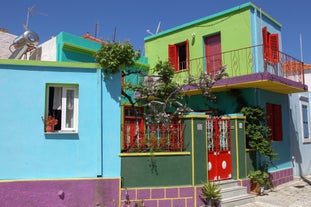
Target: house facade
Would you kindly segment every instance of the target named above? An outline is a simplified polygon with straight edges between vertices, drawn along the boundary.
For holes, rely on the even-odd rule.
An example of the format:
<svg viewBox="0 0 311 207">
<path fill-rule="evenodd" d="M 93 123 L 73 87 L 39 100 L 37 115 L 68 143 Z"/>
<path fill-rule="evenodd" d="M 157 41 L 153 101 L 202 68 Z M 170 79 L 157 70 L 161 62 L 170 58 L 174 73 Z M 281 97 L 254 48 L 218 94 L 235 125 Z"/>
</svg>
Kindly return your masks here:
<svg viewBox="0 0 311 207">
<path fill-rule="evenodd" d="M 44 43 L 35 50 L 25 54 L 24 60 L 0 59 L 1 89 L 1 97 L 7 97 L 7 101 L 1 103 L 3 120 L 0 135 L 2 142 L 0 146 L 1 151 L 0 196 L 1 206 L 50 206 L 120 206 L 119 195 L 121 183 L 120 177 L 121 167 L 120 150 L 121 94 L 121 75 L 105 76 L 103 72 L 94 61 L 94 53 L 101 47 L 101 43 L 66 33 L 60 33 L 59 35 Z M 48 121 L 47 116 L 52 116 L 58 120 L 52 131 L 46 128 Z"/>
<path fill-rule="evenodd" d="M 289 95 L 290 103 L 290 107 L 291 119 L 289 120 L 291 132 L 291 154 L 293 169 L 293 174 L 296 176 L 300 176 L 302 177 L 310 174 L 311 172 L 310 164 L 311 164 L 310 160 L 308 158 L 310 155 L 311 144 L 310 135 L 310 95 L 310 68 L 311 68 L 309 64 L 305 64 L 304 67 L 305 81 L 308 88 L 308 92 L 297 93 Z"/>
<path fill-rule="evenodd" d="M 226 66 L 229 77 L 217 81 L 212 89 L 217 97 L 216 102 L 208 101 L 200 94 L 200 90 L 191 85 L 185 87 L 186 101 L 188 106 L 198 112 L 202 112 L 214 116 L 220 116 L 237 113 L 245 106 L 258 106 L 264 109 L 267 115 L 267 122 L 271 130 L 270 138 L 272 142 L 273 149 L 278 153 L 278 157 L 268 169 L 275 185 L 287 182 L 293 178 L 293 170 L 292 157 L 290 153 L 291 147 L 290 123 L 291 115 L 289 110 L 290 106 L 288 95 L 307 91 L 307 86 L 304 81 L 303 63 L 282 51 L 281 24 L 252 3 L 247 3 L 228 10 L 169 29 L 145 38 L 146 55 L 149 61 L 150 68 L 154 67 L 158 60 L 168 60 L 174 66 L 176 74 L 175 80 L 181 83 L 191 74 L 195 76 L 201 73 L 217 73 L 221 66 Z M 258 156 L 254 160 L 253 156 L 254 152 L 245 145 L 247 172 L 260 167 L 266 163 Z"/>
</svg>

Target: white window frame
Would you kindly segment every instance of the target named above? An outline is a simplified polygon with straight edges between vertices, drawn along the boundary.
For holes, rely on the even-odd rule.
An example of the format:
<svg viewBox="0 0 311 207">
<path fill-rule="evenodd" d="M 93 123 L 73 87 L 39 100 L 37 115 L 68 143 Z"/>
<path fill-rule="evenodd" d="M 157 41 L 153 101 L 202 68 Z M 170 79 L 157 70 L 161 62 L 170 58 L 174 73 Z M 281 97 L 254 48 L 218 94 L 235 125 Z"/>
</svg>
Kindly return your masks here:
<svg viewBox="0 0 311 207">
<path fill-rule="evenodd" d="M 77 133 L 78 131 L 78 85 L 69 85 L 63 84 L 59 85 L 49 84 L 47 86 L 47 92 L 46 111 L 46 118 L 48 115 L 49 99 L 50 87 L 58 87 L 62 88 L 61 107 L 61 130 L 56 130 L 55 133 L 62 133 L 70 132 Z M 67 102 L 67 91 L 68 91 L 73 89 L 74 93 L 73 112 L 73 123 L 72 127 L 68 127 L 66 124 L 66 120 L 67 106 L 66 108 Z"/>
<path fill-rule="evenodd" d="M 310 113 L 309 98 L 304 96 L 301 96 L 300 99 L 300 110 L 301 124 L 302 140 L 303 143 L 310 143 L 311 141 L 311 128 L 310 123 L 311 125 L 310 118 Z M 304 134 L 304 126 L 303 111 L 303 107 L 304 105 L 307 109 L 307 114 L 308 130 L 309 136 L 306 138 Z"/>
</svg>

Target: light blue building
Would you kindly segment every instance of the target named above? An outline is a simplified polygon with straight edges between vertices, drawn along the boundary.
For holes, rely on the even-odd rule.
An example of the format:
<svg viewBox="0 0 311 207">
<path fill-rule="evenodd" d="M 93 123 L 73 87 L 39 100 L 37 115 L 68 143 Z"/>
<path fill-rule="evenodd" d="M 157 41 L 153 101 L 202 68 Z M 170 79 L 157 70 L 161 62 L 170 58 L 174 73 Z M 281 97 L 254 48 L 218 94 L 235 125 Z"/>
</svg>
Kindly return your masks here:
<svg viewBox="0 0 311 207">
<path fill-rule="evenodd" d="M 0 177 L 0 203 L 5 206 L 18 206 L 22 203 L 33 203 L 29 206 L 45 206 L 52 203 L 56 206 L 61 203 L 67 205 L 77 202 L 84 206 L 91 205 L 102 205 L 111 206 L 118 205 L 119 199 L 121 163 L 119 155 L 120 151 L 121 95 L 121 74 L 107 77 L 94 61 L 94 53 L 101 47 L 100 43 L 66 33 L 61 33 L 45 43 L 31 54 L 27 59 L 37 59 L 42 60 L 18 60 L 4 59 L 0 60 L 0 92 L 2 99 L 0 106 L 3 110 L 1 114 L 0 145 L 0 162 L 1 166 Z M 42 118 L 52 115 L 59 120 L 54 132 L 46 132 Z M 42 192 L 55 194 L 59 196 L 42 196 Z M 24 192 L 25 187 L 33 190 Z M 28 199 L 33 196 L 41 199 Z M 66 199 L 61 198 L 66 195 Z"/>
</svg>

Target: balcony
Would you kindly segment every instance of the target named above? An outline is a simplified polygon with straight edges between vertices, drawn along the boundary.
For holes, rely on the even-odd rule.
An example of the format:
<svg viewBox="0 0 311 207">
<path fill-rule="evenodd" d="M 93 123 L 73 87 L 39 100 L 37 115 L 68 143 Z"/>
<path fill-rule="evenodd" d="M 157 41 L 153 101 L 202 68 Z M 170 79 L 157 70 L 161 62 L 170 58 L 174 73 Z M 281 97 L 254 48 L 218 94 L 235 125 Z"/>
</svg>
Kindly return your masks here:
<svg viewBox="0 0 311 207">
<path fill-rule="evenodd" d="M 220 66 L 225 65 L 227 66 L 226 72 L 228 73 L 228 77 L 217 82 L 213 89 L 216 91 L 221 91 L 229 89 L 249 88 L 251 87 L 256 88 L 260 88 L 265 90 L 287 94 L 306 91 L 307 87 L 304 83 L 304 77 L 303 62 L 300 61 L 280 51 L 270 51 L 269 55 L 263 53 L 263 45 L 258 45 L 224 52 L 216 55 L 205 57 L 192 59 L 186 63 L 179 65 L 187 65 L 186 70 L 181 70 L 176 74 L 175 79 L 177 82 L 182 83 L 190 74 L 195 76 L 205 72 L 216 73 Z M 197 91 L 197 90 L 188 85 L 187 91 Z"/>
<path fill-rule="evenodd" d="M 145 124 L 142 129 L 140 125 L 133 123 L 128 124 L 123 124 L 123 135 L 122 152 L 151 152 L 149 151 L 158 152 L 183 151 L 184 147 L 184 124 Z"/>
</svg>

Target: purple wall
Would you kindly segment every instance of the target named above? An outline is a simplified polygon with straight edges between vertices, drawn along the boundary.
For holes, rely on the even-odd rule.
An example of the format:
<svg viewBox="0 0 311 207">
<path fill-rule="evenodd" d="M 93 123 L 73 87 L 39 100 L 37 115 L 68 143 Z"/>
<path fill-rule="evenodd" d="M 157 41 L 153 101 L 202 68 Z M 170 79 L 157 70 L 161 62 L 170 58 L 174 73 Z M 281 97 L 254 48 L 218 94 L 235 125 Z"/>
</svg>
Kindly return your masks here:
<svg viewBox="0 0 311 207">
<path fill-rule="evenodd" d="M 103 179 L 99 178 L 97 179 L 76 179 L 68 180 L 24 181 L 7 181 L 9 182 L 1 181 L 0 184 L 0 207 L 15 207 L 19 206 L 28 207 L 47 207 L 51 206 L 56 207 L 94 207 L 99 206 L 112 207 L 119 206 L 120 179 Z"/>
</svg>

